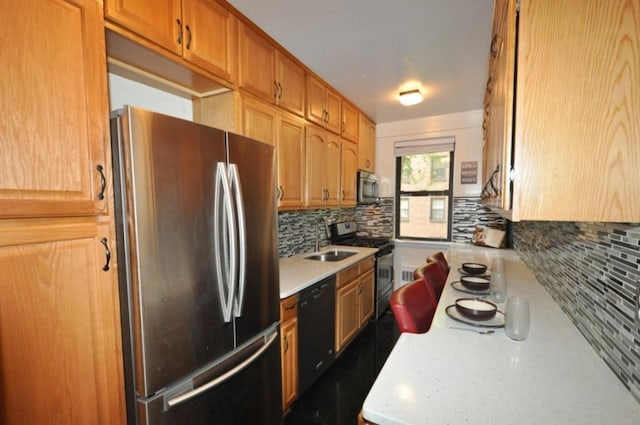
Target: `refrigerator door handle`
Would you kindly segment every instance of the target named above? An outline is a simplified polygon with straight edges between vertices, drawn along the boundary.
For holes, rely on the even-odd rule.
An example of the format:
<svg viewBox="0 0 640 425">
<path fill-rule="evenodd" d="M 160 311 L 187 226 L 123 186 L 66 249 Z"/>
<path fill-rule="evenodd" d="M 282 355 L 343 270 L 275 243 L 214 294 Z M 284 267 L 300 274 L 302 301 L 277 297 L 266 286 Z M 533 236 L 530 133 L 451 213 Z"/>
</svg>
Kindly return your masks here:
<svg viewBox="0 0 640 425">
<path fill-rule="evenodd" d="M 227 323 L 231 322 L 233 310 L 233 304 L 235 297 L 235 284 L 237 271 L 236 244 L 236 229 L 234 217 L 235 215 L 234 207 L 231 200 L 231 191 L 225 162 L 218 162 L 216 168 L 214 200 L 214 235 L 216 235 L 214 242 L 215 252 L 215 259 L 217 275 L 219 296 L 224 319 Z M 229 266 L 224 269 L 227 271 L 226 276 L 222 274 L 223 249 L 228 255 L 223 256 L 229 258 Z M 222 220 L 227 227 L 228 240 L 224 236 L 223 229 L 219 229 Z M 224 211 L 220 211 L 221 207 L 221 199 L 223 203 Z M 223 220 L 219 219 L 222 213 Z"/>
<path fill-rule="evenodd" d="M 170 408 L 182 403 L 208 390 L 217 386 L 236 375 L 249 366 L 267 350 L 274 342 L 278 336 L 277 328 L 270 337 L 266 341 L 264 345 L 240 364 L 212 380 L 196 388 L 178 396 L 172 398 L 166 401 L 167 408 Z"/>
<path fill-rule="evenodd" d="M 235 196 L 236 209 L 238 225 L 239 250 L 238 291 L 238 295 L 236 299 L 235 310 L 235 317 L 241 317 L 243 307 L 246 283 L 246 223 L 243 196 L 242 195 L 242 189 L 237 165 L 232 163 L 229 166 L 229 171 L 231 186 Z"/>
</svg>

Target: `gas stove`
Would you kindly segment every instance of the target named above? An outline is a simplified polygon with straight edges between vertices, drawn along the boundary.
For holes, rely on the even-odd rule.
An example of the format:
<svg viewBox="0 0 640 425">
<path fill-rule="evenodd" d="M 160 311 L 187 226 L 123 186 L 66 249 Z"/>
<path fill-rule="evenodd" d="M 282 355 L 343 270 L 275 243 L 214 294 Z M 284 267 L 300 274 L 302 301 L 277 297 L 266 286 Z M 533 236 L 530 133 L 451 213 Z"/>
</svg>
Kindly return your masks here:
<svg viewBox="0 0 640 425">
<path fill-rule="evenodd" d="M 394 243 L 388 238 L 364 236 L 358 234 L 356 221 L 348 221 L 336 223 L 330 225 L 330 239 L 332 244 L 365 247 L 378 249 L 375 255 L 375 293 L 374 318 L 378 319 L 383 312 L 389 307 L 389 301 L 393 288 L 393 255 Z"/>
<path fill-rule="evenodd" d="M 378 248 L 378 252 L 376 256 L 384 255 L 393 250 L 394 246 L 393 242 L 389 238 L 379 237 L 373 237 L 358 235 L 357 224 L 355 221 L 349 221 L 336 223 L 330 225 L 331 239 L 331 244 L 374 248 Z"/>
</svg>

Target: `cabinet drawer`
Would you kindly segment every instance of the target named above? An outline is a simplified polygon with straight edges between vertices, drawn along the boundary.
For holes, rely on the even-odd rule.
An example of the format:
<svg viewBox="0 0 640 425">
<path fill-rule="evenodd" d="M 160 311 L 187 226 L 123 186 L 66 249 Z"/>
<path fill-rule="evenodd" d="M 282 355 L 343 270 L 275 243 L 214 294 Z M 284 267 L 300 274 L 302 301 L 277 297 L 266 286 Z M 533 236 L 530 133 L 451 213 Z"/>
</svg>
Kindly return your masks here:
<svg viewBox="0 0 640 425">
<path fill-rule="evenodd" d="M 362 274 L 375 267 L 375 258 L 372 256 L 358 263 L 359 269 L 359 274 Z"/>
<path fill-rule="evenodd" d="M 295 318 L 297 315 L 297 295 L 294 295 L 280 301 L 280 313 L 281 321 L 283 322 L 291 318 Z"/>
<path fill-rule="evenodd" d="M 339 288 L 358 277 L 360 273 L 359 268 L 360 263 L 355 263 L 357 264 L 353 265 L 337 274 L 337 280 L 336 284 L 337 288 Z"/>
</svg>

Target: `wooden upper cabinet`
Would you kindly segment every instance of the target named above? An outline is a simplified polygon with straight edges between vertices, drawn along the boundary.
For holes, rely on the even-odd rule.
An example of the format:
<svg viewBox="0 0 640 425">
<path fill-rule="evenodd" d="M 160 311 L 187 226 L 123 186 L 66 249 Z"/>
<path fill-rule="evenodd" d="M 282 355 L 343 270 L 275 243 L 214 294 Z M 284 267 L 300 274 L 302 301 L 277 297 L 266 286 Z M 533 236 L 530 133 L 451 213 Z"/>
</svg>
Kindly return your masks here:
<svg viewBox="0 0 640 425">
<path fill-rule="evenodd" d="M 242 135 L 271 145 L 275 145 L 277 136 L 277 118 L 278 114 L 276 109 L 257 100 L 245 96 L 242 101 L 243 104 Z"/>
<path fill-rule="evenodd" d="M 294 115 L 285 113 L 281 113 L 278 121 L 277 152 L 278 187 L 278 206 L 280 210 L 302 208 L 305 204 L 305 129 L 306 125 L 303 119 Z"/>
<path fill-rule="evenodd" d="M 110 163 L 108 155 L 108 131 L 106 127 L 108 114 L 103 16 L 100 3 L 93 0 L 61 1 L 31 0 L 4 4 L 0 20 L 0 39 L 15 41 L 3 44 L 0 65 L 3 75 L 0 79 L 0 109 L 3 119 L 0 141 L 0 217 L 95 215 L 107 213 L 106 190 L 102 188 L 110 182 Z"/>
<path fill-rule="evenodd" d="M 342 168 L 341 181 L 341 206 L 355 206 L 357 202 L 357 153 L 358 145 L 346 140 L 342 140 L 341 157 Z"/>
<path fill-rule="evenodd" d="M 160 2 L 151 0 L 104 0 L 105 18 L 117 23 L 130 30 L 179 55 L 183 54 L 182 49 L 181 37 L 182 31 L 181 8 L 181 0 L 169 0 Z"/>
<path fill-rule="evenodd" d="M 239 70 L 239 87 L 250 92 L 259 97 L 269 102 L 273 103 L 276 95 L 276 80 L 275 76 L 276 48 L 270 41 L 263 37 L 252 28 L 244 23 L 240 22 L 238 26 L 239 40 L 238 44 Z"/>
<path fill-rule="evenodd" d="M 376 142 L 375 129 L 375 124 L 365 116 L 363 114 L 359 114 L 359 125 L 358 130 L 359 134 L 358 147 L 358 168 L 365 171 L 375 172 L 375 146 Z"/>
<path fill-rule="evenodd" d="M 325 161 L 325 186 L 327 194 L 326 195 L 325 206 L 339 206 L 342 195 L 341 190 L 341 174 L 342 170 L 341 157 L 341 142 L 340 137 L 332 133 L 328 132 L 326 134 L 327 141 Z"/>
<path fill-rule="evenodd" d="M 306 150 L 306 206 L 324 206 L 326 196 L 324 175 L 325 177 L 325 163 L 327 144 L 326 131 L 323 130 L 313 125 L 307 125 Z"/>
<path fill-rule="evenodd" d="M 487 183 L 482 194 L 483 202 L 493 206 L 509 210 L 510 200 L 510 195 L 508 179 L 511 166 L 511 146 L 513 115 L 513 103 L 515 48 L 515 0 L 496 0 L 494 6 L 494 19 L 492 36 L 489 53 L 489 75 L 485 92 L 485 120 L 483 124 L 485 133 L 485 142 L 483 150 L 483 181 Z"/>
<path fill-rule="evenodd" d="M 310 124 L 307 127 L 306 162 L 307 206 L 336 206 L 340 204 L 340 175 L 341 171 L 340 156 L 340 140 L 338 136 L 314 125 Z"/>
<path fill-rule="evenodd" d="M 303 68 L 294 60 L 278 49 L 271 41 L 264 37 L 250 26 L 244 23 L 239 23 L 239 46 L 240 70 L 239 87 L 259 97 L 268 102 L 279 106 L 302 117 L 304 112 L 305 94 L 305 73 Z"/>
<path fill-rule="evenodd" d="M 341 133 L 342 137 L 353 142 L 358 143 L 358 110 L 354 106 L 344 100 L 342 103 L 342 114 Z"/>
<path fill-rule="evenodd" d="M 57 424 L 80 425 L 91 424 L 108 425 L 125 423 L 124 389 L 117 279 L 117 271 L 113 257 L 108 271 L 102 269 L 106 263 L 105 249 L 100 240 L 110 241 L 112 249 L 115 244 L 109 225 L 96 224 L 94 217 L 83 218 L 0 220 L 0 231 L 0 344 L 2 348 L 0 390 L 3 402 L 0 417 L 4 425 L 41 424 Z M 39 10 L 45 2 L 41 0 L 33 3 L 32 11 Z"/>
<path fill-rule="evenodd" d="M 318 79 L 308 73 L 307 78 L 307 97 L 306 118 L 311 121 L 337 134 L 341 134 L 342 124 L 342 117 L 341 113 L 342 105 L 342 101 L 339 95 L 328 87 Z"/>
<path fill-rule="evenodd" d="M 105 0 L 105 13 L 107 19 L 167 50 L 171 51 L 193 64 L 225 80 L 234 82 L 236 73 L 236 32 L 237 18 L 216 0 L 172 0 L 159 2 L 147 0 Z"/>
<path fill-rule="evenodd" d="M 305 71 L 299 64 L 278 49 L 276 59 L 276 84 L 278 89 L 276 99 L 276 104 L 281 107 L 300 116 L 304 116 L 305 98 L 306 91 L 305 86 Z"/>
<path fill-rule="evenodd" d="M 183 43 L 183 56 L 191 62 L 229 81 L 234 80 L 236 62 L 235 58 L 236 52 L 236 29 L 237 21 L 234 15 L 214 0 L 189 0 L 183 2 L 182 16 L 184 21 Z"/>
<path fill-rule="evenodd" d="M 513 190 L 510 206 L 502 202 L 506 216 L 514 220 L 625 222 L 640 222 L 640 104 L 640 72 L 628 72 L 640 68 L 640 55 L 636 46 L 640 45 L 640 2 L 604 2 L 596 0 L 583 0 L 578 8 L 568 2 L 538 1 L 522 1 L 513 34 L 517 34 L 517 45 L 504 43 L 510 37 L 500 39 L 500 30 L 494 49 L 498 54 L 514 54 L 513 64 L 507 63 L 505 72 L 497 62 L 496 75 L 506 72 L 505 89 L 500 89 L 501 81 L 496 81 L 495 91 L 497 114 L 512 122 L 512 138 L 502 123 L 487 144 L 505 144 L 501 154 L 498 147 L 494 158 L 502 159 L 500 180 L 504 194 L 511 183 Z M 508 30 L 516 15 L 515 0 L 509 0 L 506 15 Z M 509 180 L 510 156 L 513 156 L 513 182 Z M 509 90 L 515 90 L 514 100 L 509 98 Z M 513 118 L 507 111 L 514 107 Z"/>
</svg>

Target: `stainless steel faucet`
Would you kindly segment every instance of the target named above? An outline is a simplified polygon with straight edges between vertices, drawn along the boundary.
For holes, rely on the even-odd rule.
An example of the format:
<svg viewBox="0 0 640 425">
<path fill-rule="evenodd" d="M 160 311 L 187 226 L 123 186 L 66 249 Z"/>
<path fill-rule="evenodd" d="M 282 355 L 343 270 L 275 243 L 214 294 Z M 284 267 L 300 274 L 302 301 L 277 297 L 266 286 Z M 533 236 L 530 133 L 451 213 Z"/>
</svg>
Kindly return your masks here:
<svg viewBox="0 0 640 425">
<path fill-rule="evenodd" d="M 316 220 L 315 233 L 315 252 L 319 252 L 320 248 L 319 227 L 318 226 L 319 224 L 323 224 L 325 229 L 325 237 L 328 237 L 328 225 L 326 219 L 323 217 L 321 217 Z"/>
</svg>

